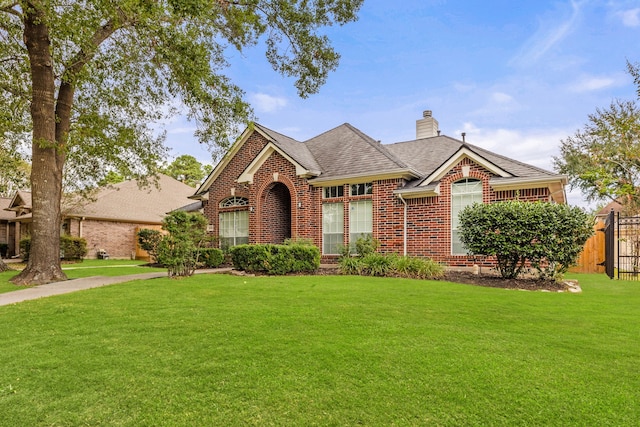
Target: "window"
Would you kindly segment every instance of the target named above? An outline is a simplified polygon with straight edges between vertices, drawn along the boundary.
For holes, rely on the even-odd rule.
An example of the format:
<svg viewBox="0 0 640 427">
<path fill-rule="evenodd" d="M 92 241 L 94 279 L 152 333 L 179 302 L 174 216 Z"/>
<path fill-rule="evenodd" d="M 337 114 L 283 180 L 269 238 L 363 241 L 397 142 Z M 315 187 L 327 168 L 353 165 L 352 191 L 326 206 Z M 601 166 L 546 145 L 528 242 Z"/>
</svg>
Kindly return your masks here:
<svg viewBox="0 0 640 427">
<path fill-rule="evenodd" d="M 231 196 L 221 201 L 219 205 L 221 208 L 230 207 L 244 206 L 248 206 L 249 202 L 247 198 Z"/>
<path fill-rule="evenodd" d="M 343 203 L 325 203 L 322 207 L 323 220 L 322 224 L 323 238 L 323 254 L 339 254 L 344 241 L 344 216 Z"/>
<path fill-rule="evenodd" d="M 351 187 L 351 196 L 367 195 L 372 194 L 372 183 L 363 183 L 361 184 L 352 184 Z"/>
<path fill-rule="evenodd" d="M 249 211 L 234 211 L 232 212 L 221 212 L 219 215 L 219 234 L 221 247 L 225 249 L 236 245 L 248 243 L 249 221 Z"/>
<path fill-rule="evenodd" d="M 323 197 L 326 198 L 332 198 L 343 197 L 344 193 L 344 186 L 340 186 L 325 187 L 324 190 Z"/>
<path fill-rule="evenodd" d="M 354 243 L 361 237 L 372 236 L 372 200 L 361 200 L 361 201 L 350 202 L 349 221 L 350 242 Z"/>
<path fill-rule="evenodd" d="M 458 216 L 461 211 L 467 206 L 473 205 L 475 203 L 482 203 L 482 181 L 473 179 L 465 179 L 452 184 L 451 197 L 451 207 L 452 211 L 451 218 L 451 224 L 452 230 L 451 239 L 452 245 L 451 249 L 453 255 L 463 255 L 467 253 L 464 245 L 460 242 L 458 226 L 459 226 Z"/>
</svg>

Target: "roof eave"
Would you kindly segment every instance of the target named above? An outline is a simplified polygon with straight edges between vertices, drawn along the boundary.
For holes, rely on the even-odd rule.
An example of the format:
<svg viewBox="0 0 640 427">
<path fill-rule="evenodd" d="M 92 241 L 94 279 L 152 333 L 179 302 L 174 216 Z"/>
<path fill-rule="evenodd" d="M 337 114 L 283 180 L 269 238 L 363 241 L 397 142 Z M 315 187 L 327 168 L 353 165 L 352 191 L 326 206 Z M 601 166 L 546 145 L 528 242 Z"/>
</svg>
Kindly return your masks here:
<svg viewBox="0 0 640 427">
<path fill-rule="evenodd" d="M 418 173 L 409 169 L 396 169 L 383 172 L 351 174 L 336 176 L 332 176 L 324 177 L 320 176 L 317 178 L 307 180 L 309 184 L 320 187 L 345 184 L 353 184 L 365 182 L 399 178 L 407 180 L 415 179 L 419 177 Z"/>
<path fill-rule="evenodd" d="M 537 188 L 548 188 L 554 201 L 558 203 L 566 203 L 565 187 L 568 183 L 568 177 L 565 175 L 558 175 L 556 176 L 541 177 L 535 178 L 528 177 L 498 178 L 490 179 L 489 182 L 490 186 L 496 191 L 503 191 Z"/>
</svg>

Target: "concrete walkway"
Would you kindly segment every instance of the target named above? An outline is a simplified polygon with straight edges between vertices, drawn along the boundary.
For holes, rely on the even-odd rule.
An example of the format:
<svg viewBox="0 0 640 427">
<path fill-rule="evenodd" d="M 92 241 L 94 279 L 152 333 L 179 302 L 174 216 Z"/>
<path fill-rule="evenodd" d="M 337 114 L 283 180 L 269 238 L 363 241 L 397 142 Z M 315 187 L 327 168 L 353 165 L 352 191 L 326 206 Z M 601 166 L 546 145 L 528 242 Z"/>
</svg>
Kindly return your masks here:
<svg viewBox="0 0 640 427">
<path fill-rule="evenodd" d="M 143 280 L 163 277 L 167 277 L 167 272 L 150 272 L 130 275 L 109 277 L 107 276 L 96 276 L 51 283 L 0 294 L 0 306 L 14 304 L 19 302 L 68 293 L 108 285 L 136 280 Z M 231 268 L 220 268 L 216 269 L 207 269 L 197 270 L 195 274 L 202 274 L 221 273 L 231 271 Z"/>
</svg>

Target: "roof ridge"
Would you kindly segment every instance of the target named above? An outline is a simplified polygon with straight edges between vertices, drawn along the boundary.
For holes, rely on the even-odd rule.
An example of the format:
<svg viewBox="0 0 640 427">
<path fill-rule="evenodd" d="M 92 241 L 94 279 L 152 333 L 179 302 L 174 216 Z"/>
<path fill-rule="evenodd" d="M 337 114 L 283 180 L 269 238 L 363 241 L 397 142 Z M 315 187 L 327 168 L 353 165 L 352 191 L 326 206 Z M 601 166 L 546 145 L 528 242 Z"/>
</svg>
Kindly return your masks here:
<svg viewBox="0 0 640 427">
<path fill-rule="evenodd" d="M 346 127 L 360 137 L 363 141 L 367 143 L 374 148 L 388 159 L 397 165 L 402 168 L 414 169 L 401 160 L 387 149 L 383 144 L 373 138 L 354 126 L 347 122 L 342 124 L 322 133 L 311 138 L 304 142 L 305 144 L 328 133 L 336 130 L 342 127 Z"/>
<path fill-rule="evenodd" d="M 261 128 L 262 130 L 268 132 L 266 133 L 270 133 L 277 134 L 278 135 L 299 143 L 303 143 L 301 142 L 296 139 L 277 131 L 260 124 L 261 123 L 254 122 L 254 126 Z"/>
</svg>

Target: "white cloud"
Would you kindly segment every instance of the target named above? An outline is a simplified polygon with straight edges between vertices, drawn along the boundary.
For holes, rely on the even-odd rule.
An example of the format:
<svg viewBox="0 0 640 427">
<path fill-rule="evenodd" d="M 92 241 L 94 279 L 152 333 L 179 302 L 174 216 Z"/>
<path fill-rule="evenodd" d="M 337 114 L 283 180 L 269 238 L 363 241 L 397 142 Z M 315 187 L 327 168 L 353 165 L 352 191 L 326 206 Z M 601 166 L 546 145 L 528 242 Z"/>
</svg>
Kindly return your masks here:
<svg viewBox="0 0 640 427">
<path fill-rule="evenodd" d="M 286 98 L 273 96 L 263 93 L 255 93 L 250 96 L 250 101 L 253 107 L 259 112 L 268 113 L 272 113 L 277 111 L 287 106 L 288 102 Z"/>
<path fill-rule="evenodd" d="M 583 77 L 570 87 L 570 91 L 580 93 L 594 91 L 602 89 L 613 86 L 616 82 L 616 79 L 609 77 L 593 77 Z"/>
<path fill-rule="evenodd" d="M 549 20 L 541 21 L 538 29 L 521 48 L 519 53 L 511 59 L 510 64 L 517 66 L 529 66 L 534 64 L 540 60 L 549 51 L 563 40 L 568 35 L 573 31 L 577 24 L 580 14 L 582 3 L 572 0 L 571 3 L 571 15 L 566 19 L 559 23 L 553 21 L 559 12 L 555 11 L 551 14 Z"/>
<path fill-rule="evenodd" d="M 466 132 L 466 141 L 472 144 L 516 160 L 551 171 L 553 170 L 552 158 L 559 154 L 560 141 L 571 133 L 566 130 L 535 130 L 528 132 L 516 129 L 494 128 L 480 128 L 472 123 L 468 122 L 463 125 L 462 130 L 455 133 Z"/>
<path fill-rule="evenodd" d="M 640 8 L 637 8 L 628 10 L 617 13 L 619 14 L 624 25 L 628 27 L 636 27 L 640 26 Z"/>
<path fill-rule="evenodd" d="M 502 104 L 509 104 L 513 102 L 513 98 L 512 96 L 502 92 L 494 92 L 491 96 L 491 100 L 493 103 Z"/>
</svg>

